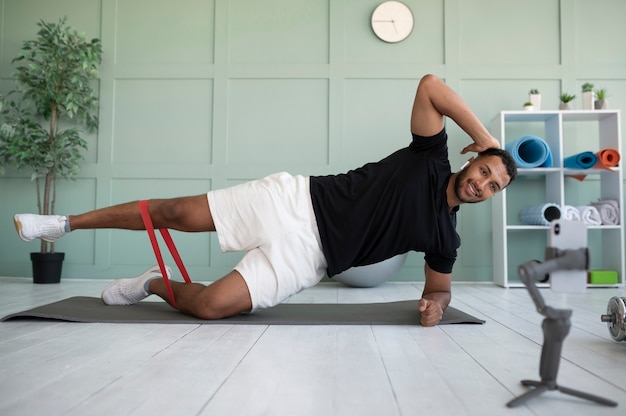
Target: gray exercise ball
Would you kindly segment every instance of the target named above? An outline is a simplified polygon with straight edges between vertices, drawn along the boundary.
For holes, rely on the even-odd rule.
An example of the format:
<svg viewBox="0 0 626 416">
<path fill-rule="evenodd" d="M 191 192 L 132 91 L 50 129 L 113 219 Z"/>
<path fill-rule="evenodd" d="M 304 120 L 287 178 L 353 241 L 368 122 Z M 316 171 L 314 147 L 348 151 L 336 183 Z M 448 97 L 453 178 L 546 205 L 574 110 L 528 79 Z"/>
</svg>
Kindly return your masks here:
<svg viewBox="0 0 626 416">
<path fill-rule="evenodd" d="M 334 279 L 350 287 L 365 288 L 375 287 L 392 279 L 402 267 L 406 259 L 408 254 L 404 253 L 374 264 L 363 266 L 356 266 L 332 277 Z"/>
</svg>

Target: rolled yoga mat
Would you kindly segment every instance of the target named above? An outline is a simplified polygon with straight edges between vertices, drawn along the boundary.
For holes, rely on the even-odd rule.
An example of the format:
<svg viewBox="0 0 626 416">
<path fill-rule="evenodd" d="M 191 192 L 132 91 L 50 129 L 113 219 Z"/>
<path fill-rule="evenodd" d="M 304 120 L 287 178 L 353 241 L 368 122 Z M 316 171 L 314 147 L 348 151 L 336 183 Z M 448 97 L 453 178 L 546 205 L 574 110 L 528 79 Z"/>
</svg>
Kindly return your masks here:
<svg viewBox="0 0 626 416">
<path fill-rule="evenodd" d="M 235 324 L 258 325 L 420 325 L 420 315 L 417 305 L 417 300 L 377 303 L 349 304 L 306 304 L 286 303 L 251 313 L 218 320 L 203 320 L 177 311 L 164 302 L 142 301 L 136 304 L 127 306 L 107 306 L 97 297 L 72 297 L 64 300 L 5 316 L 2 321 L 42 319 L 60 321 L 91 323 L 140 323 L 179 324 Z M 441 324 L 483 324 L 485 321 L 449 306 L 444 312 Z"/>
<path fill-rule="evenodd" d="M 593 168 L 596 169 L 612 170 L 612 168 L 618 166 L 621 158 L 620 153 L 615 149 L 611 148 L 607 148 L 595 153 L 597 161 Z M 587 175 L 583 174 L 577 175 L 567 175 L 581 181 L 585 179 Z"/>
<path fill-rule="evenodd" d="M 598 161 L 594 168 L 598 168 L 610 170 L 610 168 L 615 167 L 619 164 L 621 157 L 619 152 L 615 149 L 611 148 L 607 148 L 600 151 L 596 153 Z"/>
<path fill-rule="evenodd" d="M 553 203 L 546 203 L 546 204 L 530 206 L 525 208 L 520 211 L 520 219 L 523 224 L 528 225 L 550 225 L 551 220 L 560 219 L 561 217 L 561 211 L 558 204 Z"/>
<path fill-rule="evenodd" d="M 521 137 L 505 146 L 506 150 L 510 152 L 512 156 L 515 160 L 518 167 L 523 168 L 551 167 L 553 163 L 551 151 L 549 146 L 545 140 L 537 136 L 529 135 Z"/>
<path fill-rule="evenodd" d="M 563 166 L 567 168 L 580 169 L 589 169 L 595 166 L 598 161 L 598 157 L 593 153 L 589 151 L 586 151 L 564 158 L 563 162 Z"/>
</svg>

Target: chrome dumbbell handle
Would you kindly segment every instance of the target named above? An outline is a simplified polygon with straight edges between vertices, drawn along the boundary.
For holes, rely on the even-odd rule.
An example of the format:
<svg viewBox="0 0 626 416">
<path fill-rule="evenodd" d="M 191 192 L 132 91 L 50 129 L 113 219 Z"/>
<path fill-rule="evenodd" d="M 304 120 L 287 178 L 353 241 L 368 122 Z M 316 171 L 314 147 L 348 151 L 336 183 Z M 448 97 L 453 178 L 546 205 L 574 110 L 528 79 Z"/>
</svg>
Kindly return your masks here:
<svg viewBox="0 0 626 416">
<path fill-rule="evenodd" d="M 602 315 L 601 316 L 601 321 L 606 323 L 612 338 L 617 341 L 626 341 L 626 297 L 612 297 L 609 301 L 607 307 L 607 313 Z"/>
</svg>

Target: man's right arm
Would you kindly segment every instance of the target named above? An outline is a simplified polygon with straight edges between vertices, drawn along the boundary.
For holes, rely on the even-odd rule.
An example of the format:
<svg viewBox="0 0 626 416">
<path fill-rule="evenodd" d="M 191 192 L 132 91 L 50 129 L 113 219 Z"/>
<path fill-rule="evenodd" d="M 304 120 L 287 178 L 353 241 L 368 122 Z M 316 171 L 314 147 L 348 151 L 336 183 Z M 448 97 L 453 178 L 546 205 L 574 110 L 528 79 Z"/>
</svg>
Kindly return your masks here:
<svg viewBox="0 0 626 416">
<path fill-rule="evenodd" d="M 433 326 L 439 324 L 444 312 L 451 300 L 451 285 L 452 277 L 451 273 L 443 273 L 437 272 L 429 267 L 426 262 L 424 266 L 425 278 L 425 283 L 422 296 L 418 303 L 418 307 L 421 313 L 421 324 L 424 326 Z"/>
</svg>

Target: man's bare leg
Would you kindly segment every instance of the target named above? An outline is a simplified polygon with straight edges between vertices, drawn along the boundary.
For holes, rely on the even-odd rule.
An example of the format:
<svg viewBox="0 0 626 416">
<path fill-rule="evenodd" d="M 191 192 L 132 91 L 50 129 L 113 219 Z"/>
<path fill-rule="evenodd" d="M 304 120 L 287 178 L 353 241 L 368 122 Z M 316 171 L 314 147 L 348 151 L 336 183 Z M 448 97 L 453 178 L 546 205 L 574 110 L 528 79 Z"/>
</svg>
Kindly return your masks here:
<svg viewBox="0 0 626 416">
<path fill-rule="evenodd" d="M 168 199 L 150 199 L 148 206 L 151 219 L 155 228 L 167 228 L 189 232 L 215 231 L 215 227 L 208 203 L 206 193 L 202 195 Z M 78 215 L 70 215 L 69 219 L 71 230 L 86 229 L 109 228 L 136 230 L 141 230 L 145 229 L 139 209 L 139 202 L 135 201 L 103 208 Z"/>
<path fill-rule="evenodd" d="M 252 302 L 248 288 L 240 273 L 234 271 L 208 286 L 196 283 L 187 284 L 172 281 L 171 284 L 178 309 L 183 312 L 204 319 L 218 319 L 252 310 Z M 167 228 L 189 232 L 215 231 L 215 226 L 206 194 L 202 195 L 169 199 L 158 199 L 150 200 L 148 206 L 151 219 L 155 228 Z M 139 208 L 139 200 L 104 208 L 68 217 L 71 230 L 109 228 L 135 230 L 145 229 Z M 157 295 L 169 302 L 169 297 L 161 272 L 156 266 L 136 278 L 117 280 L 105 288 L 102 296 L 104 303 L 120 305 L 135 303 L 152 293 Z M 18 232 L 22 238 L 22 225 L 19 214 L 15 219 Z M 27 235 L 30 239 L 40 237 L 39 235 Z M 53 238 L 61 237 L 61 233 Z"/>
<path fill-rule="evenodd" d="M 37 237 L 52 243 L 70 231 L 82 229 L 92 229 L 111 228 L 133 230 L 141 230 L 145 229 L 139 208 L 139 201 L 135 201 L 103 208 L 77 215 L 64 216 L 56 215 L 16 214 L 14 218 L 15 227 L 21 239 L 25 241 L 31 241 Z M 155 228 L 167 228 L 189 232 L 216 231 L 206 194 L 202 195 L 168 199 L 158 199 L 150 200 L 148 206 L 150 215 Z"/>
<path fill-rule="evenodd" d="M 207 286 L 199 283 L 186 283 L 170 281 L 176 302 L 177 309 L 184 313 L 203 319 L 219 319 L 240 314 L 252 310 L 252 303 L 248 287 L 240 273 L 235 270 Z M 169 302 L 167 290 L 163 279 L 153 279 L 149 285 L 149 291 Z"/>
</svg>

